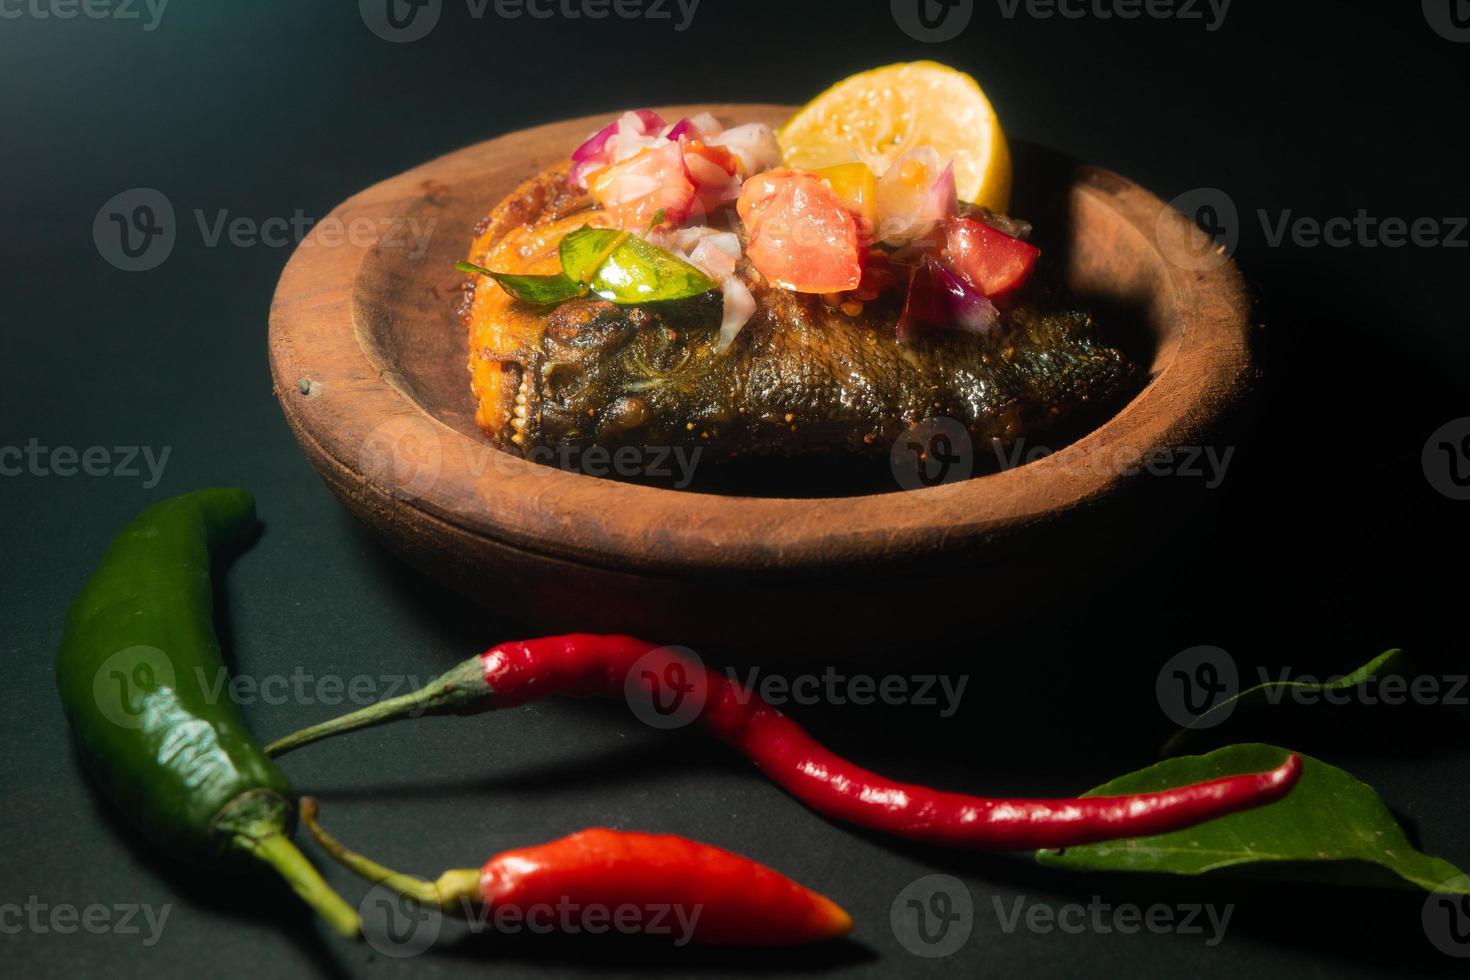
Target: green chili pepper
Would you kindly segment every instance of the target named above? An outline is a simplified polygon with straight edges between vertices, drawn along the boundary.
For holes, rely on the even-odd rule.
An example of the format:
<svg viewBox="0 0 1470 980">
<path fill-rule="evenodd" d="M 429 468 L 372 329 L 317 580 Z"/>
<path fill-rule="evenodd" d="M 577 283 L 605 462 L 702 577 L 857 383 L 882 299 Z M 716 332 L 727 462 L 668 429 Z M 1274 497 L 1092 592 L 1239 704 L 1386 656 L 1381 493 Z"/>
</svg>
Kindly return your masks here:
<svg viewBox="0 0 1470 980">
<path fill-rule="evenodd" d="M 255 527 L 253 498 L 244 489 L 206 489 L 160 502 L 144 511 L 119 534 L 69 610 L 56 666 L 58 690 L 84 763 L 105 792 L 139 830 L 180 859 L 202 866 L 225 866 L 245 853 L 273 867 L 307 903 L 344 936 L 358 934 L 357 913 L 329 888 L 289 838 L 295 816 L 291 787 L 254 741 L 228 691 L 220 650 L 212 625 L 211 553 L 244 540 Z"/>
</svg>

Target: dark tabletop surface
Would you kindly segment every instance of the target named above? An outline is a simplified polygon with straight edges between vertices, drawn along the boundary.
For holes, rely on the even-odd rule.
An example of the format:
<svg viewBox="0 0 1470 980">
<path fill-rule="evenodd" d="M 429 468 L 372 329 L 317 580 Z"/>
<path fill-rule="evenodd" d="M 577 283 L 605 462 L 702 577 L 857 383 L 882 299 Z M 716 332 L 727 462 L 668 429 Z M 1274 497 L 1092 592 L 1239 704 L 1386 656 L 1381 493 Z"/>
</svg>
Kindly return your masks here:
<svg viewBox="0 0 1470 980">
<path fill-rule="evenodd" d="M 1200 643 L 1225 647 L 1247 673 L 1258 664 L 1326 675 L 1403 645 L 1446 677 L 1465 673 L 1465 504 L 1435 490 L 1420 460 L 1431 432 L 1469 413 L 1464 94 L 1470 46 L 1456 39 L 1448 2 L 1386 4 L 1373 18 L 1338 4 L 1171 5 L 1181 16 L 1104 17 L 1128 4 L 1065 5 L 958 3 L 936 30 L 958 37 L 923 41 L 911 3 L 767 4 L 706 0 L 693 7 L 644 3 L 642 18 L 521 14 L 511 7 L 444 0 L 438 25 L 415 43 L 385 41 L 350 2 L 104 4 L 0 2 L 0 283 L 0 445 L 28 453 L 1 478 L 4 636 L 0 837 L 0 963 L 6 976 L 533 976 L 587 973 L 1078 976 L 1447 975 L 1464 968 L 1426 940 L 1419 894 L 1219 881 L 1065 875 L 1016 858 L 947 854 L 847 831 L 800 807 L 727 751 L 644 727 L 621 706 L 554 701 L 496 716 L 405 724 L 304 750 L 282 764 L 295 785 L 318 795 L 341 837 L 403 869 L 427 873 L 595 824 L 682 833 L 756 857 L 842 901 L 859 923 L 848 944 L 765 957 L 559 938 L 442 935 L 423 955 L 400 957 L 334 939 L 270 880 L 211 878 L 159 860 L 120 825 L 78 772 L 54 692 L 52 660 L 64 610 L 116 528 L 149 502 L 203 485 L 240 484 L 255 490 L 266 531 L 223 577 L 225 649 L 241 676 L 304 679 L 301 692 L 245 698 L 249 723 L 267 737 L 338 712 L 324 678 L 387 688 L 416 683 L 518 628 L 440 591 L 382 550 L 328 494 L 296 447 L 272 395 L 266 357 L 267 305 L 290 246 L 212 239 L 221 218 L 264 229 L 317 216 L 366 185 L 462 145 L 556 118 L 671 101 L 802 101 L 852 70 L 931 57 L 974 73 L 1012 134 L 1122 172 L 1165 198 L 1213 187 L 1237 209 L 1238 259 L 1258 293 L 1266 381 L 1227 475 L 1189 537 L 1139 542 L 1136 578 L 1052 599 L 1056 613 L 997 634 L 978 610 L 940 610 L 910 650 L 817 651 L 849 672 L 969 677 L 959 708 L 817 704 L 790 709 L 823 738 L 878 770 L 949 787 L 999 793 L 1068 794 L 1148 763 L 1171 726 L 1154 697 L 1154 678 L 1169 656 Z M 1463 707 L 1384 711 L 1356 706 L 1239 723 L 1231 737 L 1287 743 L 1332 760 L 1376 787 L 1423 850 L 1470 868 L 1470 748 Z M 1009 928 L 1016 901 L 1058 909 L 1088 903 L 1234 906 L 1225 936 Z M 177 215 L 173 252 L 151 271 L 122 272 L 94 241 L 94 219 L 113 196 L 137 187 L 160 190 Z M 890 928 L 890 907 L 909 884 L 934 873 L 957 876 L 974 903 L 968 940 L 947 958 L 916 956 Z M 1354 218 L 1428 220 L 1441 244 L 1386 246 L 1361 221 L 1332 244 L 1275 235 L 1282 220 Z M 93 448 L 94 475 L 67 475 L 69 454 Z M 367 889 L 330 867 L 326 876 L 355 902 Z M 94 929 L 72 919 L 94 904 Z"/>
</svg>

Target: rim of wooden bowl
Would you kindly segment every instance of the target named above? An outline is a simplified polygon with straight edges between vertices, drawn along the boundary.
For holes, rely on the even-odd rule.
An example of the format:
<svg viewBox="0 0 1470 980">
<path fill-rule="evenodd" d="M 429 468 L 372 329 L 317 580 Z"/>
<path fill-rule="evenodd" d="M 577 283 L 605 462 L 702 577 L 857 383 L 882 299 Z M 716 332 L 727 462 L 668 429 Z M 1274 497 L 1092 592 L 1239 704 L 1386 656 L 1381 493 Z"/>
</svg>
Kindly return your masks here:
<svg viewBox="0 0 1470 980">
<path fill-rule="evenodd" d="M 1100 168 L 1077 164 L 1070 190 L 1080 208 L 1102 205 L 1120 221 L 1120 233 L 1142 235 L 1160 255 L 1162 275 L 1153 296 L 1173 318 L 1161 371 L 1111 419 L 1061 450 L 1022 467 L 922 489 L 830 498 L 739 497 L 662 488 L 593 477 L 519 459 L 427 413 L 406 389 L 365 323 L 375 312 L 362 303 L 364 266 L 378 243 L 342 230 L 389 227 L 406 209 L 460 184 L 499 172 L 518 180 L 555 161 L 611 115 L 601 114 L 521 130 L 453 152 L 374 185 L 340 204 L 296 249 L 280 278 L 270 314 L 270 361 L 275 387 L 287 420 L 314 465 L 386 521 L 437 521 L 515 548 L 587 564 L 664 575 L 716 575 L 762 569 L 807 572 L 858 566 L 881 567 L 886 561 L 968 553 L 1022 529 L 1095 502 L 1120 487 L 1156 448 L 1188 445 L 1239 395 L 1249 374 L 1249 308 L 1244 282 L 1232 261 L 1174 262 L 1167 255 L 1199 256 L 1210 244 L 1195 224 L 1128 179 Z M 781 121 L 792 108 L 754 103 L 662 107 L 666 119 L 708 110 L 726 119 Z M 446 324 L 456 297 L 438 281 L 420 284 L 443 298 Z"/>
</svg>

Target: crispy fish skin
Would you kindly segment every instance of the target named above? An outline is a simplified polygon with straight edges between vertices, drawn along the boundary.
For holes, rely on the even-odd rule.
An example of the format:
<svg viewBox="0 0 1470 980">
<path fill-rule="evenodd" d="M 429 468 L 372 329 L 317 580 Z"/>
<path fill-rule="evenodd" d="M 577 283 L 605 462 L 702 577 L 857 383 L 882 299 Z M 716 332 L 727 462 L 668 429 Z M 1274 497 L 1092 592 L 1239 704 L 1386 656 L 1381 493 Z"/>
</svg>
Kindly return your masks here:
<svg viewBox="0 0 1470 980">
<path fill-rule="evenodd" d="M 943 417 L 958 420 L 979 444 L 1009 446 L 1022 436 L 1039 434 L 1071 415 L 1113 399 L 1132 384 L 1136 369 L 1121 352 L 1101 342 L 1088 315 L 1061 305 L 1019 305 L 1007 311 L 999 328 L 984 336 L 941 331 L 901 346 L 894 335 L 901 296 L 884 296 L 854 318 L 827 306 L 820 297 L 770 287 L 743 261 L 741 271 L 757 300 L 757 312 L 726 353 L 713 350 L 722 313 L 719 293 L 675 303 L 620 306 L 594 298 L 570 300 L 549 311 L 535 311 L 509 300 L 499 288 L 481 284 L 470 301 L 471 365 L 481 427 L 502 446 L 529 454 L 539 447 L 700 447 L 709 461 L 766 456 L 886 456 L 899 434 L 922 421 Z M 531 220 L 507 223 L 503 204 L 471 255 L 491 268 L 554 272 L 554 241 L 598 212 L 552 211 L 543 219 L 521 208 L 512 217 Z M 544 178 L 548 201 L 556 201 L 557 177 Z"/>
<path fill-rule="evenodd" d="M 893 313 L 850 318 L 824 306 L 819 298 L 769 289 L 757 314 L 725 354 L 713 351 L 719 304 L 676 310 L 619 307 L 597 300 L 570 301 L 549 314 L 540 347 L 523 359 L 526 380 L 521 446 L 704 446 L 707 460 L 769 455 L 886 454 L 901 432 L 924 420 L 945 417 L 960 421 L 979 445 L 1010 445 L 1022 435 L 1038 432 L 1085 405 L 1111 397 L 1126 385 L 1133 371 L 1121 353 L 1097 343 L 1085 314 L 1014 311 L 1008 327 L 992 338 L 946 334 L 902 347 L 892 337 Z"/>
</svg>

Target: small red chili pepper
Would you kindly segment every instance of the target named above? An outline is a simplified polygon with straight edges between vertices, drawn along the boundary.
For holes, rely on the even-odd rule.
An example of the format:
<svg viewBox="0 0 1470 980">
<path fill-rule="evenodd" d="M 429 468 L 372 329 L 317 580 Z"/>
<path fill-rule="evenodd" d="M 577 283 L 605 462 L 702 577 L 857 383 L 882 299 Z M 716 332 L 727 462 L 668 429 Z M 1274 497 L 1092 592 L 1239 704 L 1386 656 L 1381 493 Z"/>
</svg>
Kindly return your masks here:
<svg viewBox="0 0 1470 980">
<path fill-rule="evenodd" d="M 453 913 L 467 913 L 475 903 L 495 916 L 511 910 L 524 922 L 554 926 L 564 921 L 584 927 L 580 917 L 595 915 L 605 924 L 631 906 L 626 928 L 708 945 L 785 946 L 837 938 L 851 933 L 853 922 L 847 912 L 825 897 L 748 858 L 678 836 L 623 832 L 595 827 L 544 844 L 502 852 L 478 869 L 449 870 L 432 882 L 397 873 L 345 848 L 318 824 L 316 800 L 305 797 L 299 806 L 302 820 L 325 851 L 355 873 L 416 900 Z M 575 923 L 556 916 L 577 916 Z"/>
<path fill-rule="evenodd" d="M 704 683 L 705 702 L 698 721 L 710 733 L 743 753 L 774 781 L 817 812 L 868 829 L 918 841 L 956 847 L 1001 850 L 1063 848 L 1112 839 L 1161 834 L 1278 800 L 1289 792 L 1301 774 L 1302 760 L 1293 753 L 1274 771 L 1221 778 L 1162 791 L 1125 796 L 1051 799 L 983 798 L 894 781 L 854 765 L 830 752 L 774 707 L 698 662 L 634 637 L 574 634 L 500 644 L 465 662 L 419 690 L 299 731 L 266 747 L 273 756 L 327 736 L 423 713 L 467 713 L 519 705 L 549 695 L 624 697 L 630 671 L 644 657 L 659 649 L 658 666 L 676 666 Z M 633 682 L 652 693 L 666 671 L 640 669 Z"/>
</svg>

